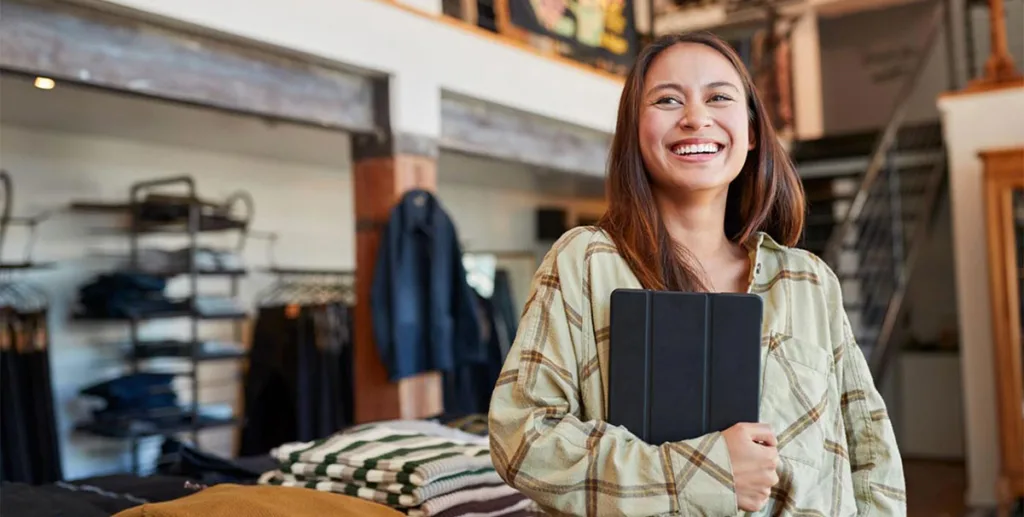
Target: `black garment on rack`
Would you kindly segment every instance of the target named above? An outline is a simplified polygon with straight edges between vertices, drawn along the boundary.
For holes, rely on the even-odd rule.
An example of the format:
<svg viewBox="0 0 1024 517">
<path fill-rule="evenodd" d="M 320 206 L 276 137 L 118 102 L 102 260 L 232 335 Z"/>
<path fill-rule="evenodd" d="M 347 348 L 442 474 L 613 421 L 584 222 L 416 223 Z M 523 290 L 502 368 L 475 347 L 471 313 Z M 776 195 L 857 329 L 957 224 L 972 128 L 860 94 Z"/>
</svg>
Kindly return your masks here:
<svg viewBox="0 0 1024 517">
<path fill-rule="evenodd" d="M 329 436 L 353 423 L 352 322 L 352 308 L 336 302 L 328 305 L 262 307 L 253 330 L 252 345 L 249 354 L 249 367 L 245 380 L 245 417 L 239 449 L 239 456 L 255 456 L 268 453 L 272 448 L 291 441 L 305 441 Z"/>
<path fill-rule="evenodd" d="M 20 313 L 4 307 L 0 312 L 0 392 L 0 419 L 3 423 L 3 431 L 0 435 L 0 481 L 25 483 L 35 485 L 58 481 L 63 477 L 51 381 L 46 311 Z"/>
<path fill-rule="evenodd" d="M 521 307 L 514 301 L 510 278 L 507 270 L 498 269 L 495 274 L 493 293 L 491 297 L 494 313 L 494 324 L 496 328 L 497 338 L 501 351 L 501 362 L 503 363 L 516 336 L 521 312 Z"/>
<path fill-rule="evenodd" d="M 444 377 L 444 405 L 446 414 L 466 415 L 487 413 L 492 393 L 503 366 L 504 361 L 515 335 L 518 324 L 518 317 L 509 315 L 514 314 L 511 288 L 507 272 L 500 270 L 495 275 L 494 289 L 489 299 L 477 294 L 476 299 L 477 312 L 481 331 L 481 346 L 482 354 L 446 373 Z"/>
</svg>

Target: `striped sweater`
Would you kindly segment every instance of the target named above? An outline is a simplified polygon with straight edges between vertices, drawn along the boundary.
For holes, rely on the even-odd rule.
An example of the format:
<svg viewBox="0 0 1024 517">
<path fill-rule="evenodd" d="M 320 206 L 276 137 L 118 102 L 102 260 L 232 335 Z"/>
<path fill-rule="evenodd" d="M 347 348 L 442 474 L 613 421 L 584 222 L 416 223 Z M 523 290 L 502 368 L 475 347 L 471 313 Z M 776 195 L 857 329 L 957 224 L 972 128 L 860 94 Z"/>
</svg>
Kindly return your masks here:
<svg viewBox="0 0 1024 517">
<path fill-rule="evenodd" d="M 489 416 L 491 452 L 495 467 L 504 480 L 556 515 L 634 515 L 739 516 L 728 450 L 720 433 L 657 446 L 644 443 L 625 429 L 607 424 L 609 297 L 615 288 L 640 288 L 640 284 L 605 233 L 589 226 L 569 230 L 549 251 L 536 274 L 514 344 L 493 393 Z M 750 291 L 764 298 L 761 421 L 770 424 L 779 441 L 779 480 L 767 505 L 756 516 L 792 515 L 837 517 L 906 515 L 905 490 L 901 460 L 884 403 L 874 386 L 863 353 L 856 344 L 842 302 L 839 282 L 831 270 L 813 254 L 780 245 L 761 232 L 746 245 L 753 262 Z"/>
<path fill-rule="evenodd" d="M 476 437 L 469 441 L 447 436 L 425 433 L 407 426 L 385 423 L 359 426 L 320 440 L 283 444 L 270 452 L 280 464 L 278 470 L 266 472 L 259 478 L 259 484 L 307 488 L 353 496 L 402 509 L 410 515 L 423 517 L 435 514 L 448 508 L 438 500 L 450 505 L 473 501 L 496 487 L 506 489 L 505 497 L 519 493 L 504 484 L 493 468 L 486 440 Z"/>
</svg>

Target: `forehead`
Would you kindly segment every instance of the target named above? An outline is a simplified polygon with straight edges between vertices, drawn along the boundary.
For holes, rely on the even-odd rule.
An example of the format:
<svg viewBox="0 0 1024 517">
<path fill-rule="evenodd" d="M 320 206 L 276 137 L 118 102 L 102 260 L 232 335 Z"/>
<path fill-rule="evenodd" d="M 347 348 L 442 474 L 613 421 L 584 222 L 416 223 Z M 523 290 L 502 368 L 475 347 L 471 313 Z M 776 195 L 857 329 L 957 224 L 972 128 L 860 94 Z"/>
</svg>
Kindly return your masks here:
<svg viewBox="0 0 1024 517">
<path fill-rule="evenodd" d="M 699 43 L 678 43 L 662 51 L 652 62 L 645 76 L 645 84 L 649 88 L 661 82 L 671 82 L 686 86 L 697 87 L 704 84 L 721 81 L 727 81 L 742 90 L 743 86 L 740 75 L 727 58 L 715 49 Z"/>
</svg>

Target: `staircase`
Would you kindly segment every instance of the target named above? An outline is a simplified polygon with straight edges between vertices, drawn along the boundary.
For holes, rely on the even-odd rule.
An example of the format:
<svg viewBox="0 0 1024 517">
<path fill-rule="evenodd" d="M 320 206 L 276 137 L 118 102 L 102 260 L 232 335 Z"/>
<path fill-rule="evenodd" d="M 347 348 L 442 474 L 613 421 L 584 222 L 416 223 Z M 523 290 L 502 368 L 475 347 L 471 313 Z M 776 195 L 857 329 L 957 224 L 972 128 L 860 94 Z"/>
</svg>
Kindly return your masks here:
<svg viewBox="0 0 1024 517">
<path fill-rule="evenodd" d="M 822 257 L 836 273 L 842 284 L 845 307 L 858 342 L 868 360 L 877 383 L 883 378 L 891 357 L 898 347 L 891 343 L 894 330 L 905 309 L 904 302 L 908 281 L 929 234 L 935 211 L 944 192 L 946 169 L 942 133 L 939 124 L 910 124 L 905 122 L 908 101 L 916 90 L 925 62 L 936 49 L 935 40 L 942 28 L 942 5 L 938 3 L 920 61 L 902 87 L 887 124 L 879 132 L 832 137 L 794 144 L 791 153 L 804 182 L 809 208 L 802 247 Z"/>
</svg>

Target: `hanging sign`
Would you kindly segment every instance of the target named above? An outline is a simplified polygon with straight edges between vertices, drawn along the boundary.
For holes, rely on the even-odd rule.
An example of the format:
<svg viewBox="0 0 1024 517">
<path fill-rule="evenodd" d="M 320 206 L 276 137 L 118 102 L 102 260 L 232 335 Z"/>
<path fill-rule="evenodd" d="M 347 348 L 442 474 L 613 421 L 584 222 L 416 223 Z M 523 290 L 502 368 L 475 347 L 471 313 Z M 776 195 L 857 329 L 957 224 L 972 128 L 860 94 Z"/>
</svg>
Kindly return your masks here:
<svg viewBox="0 0 1024 517">
<path fill-rule="evenodd" d="M 639 44 L 635 26 L 633 0 L 495 0 L 495 8 L 499 32 L 524 40 L 531 40 L 530 35 L 549 38 L 555 42 L 558 53 L 575 60 L 596 66 L 614 73 L 625 74 L 635 59 Z"/>
</svg>

